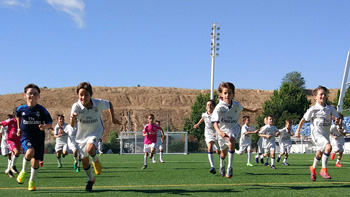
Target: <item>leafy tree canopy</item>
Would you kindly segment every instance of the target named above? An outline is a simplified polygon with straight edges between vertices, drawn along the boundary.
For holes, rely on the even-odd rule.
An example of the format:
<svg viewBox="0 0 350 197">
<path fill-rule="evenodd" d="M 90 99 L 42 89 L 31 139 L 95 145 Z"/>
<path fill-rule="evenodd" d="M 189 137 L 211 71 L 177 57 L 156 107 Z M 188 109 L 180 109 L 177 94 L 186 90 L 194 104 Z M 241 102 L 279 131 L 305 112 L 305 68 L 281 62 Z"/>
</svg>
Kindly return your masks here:
<svg viewBox="0 0 350 197">
<path fill-rule="evenodd" d="M 282 82 L 282 84 L 285 83 L 285 82 L 294 84 L 295 86 L 300 88 L 305 89 L 305 80 L 301 75 L 301 73 L 296 71 L 293 71 L 288 73 L 283 77 Z"/>
</svg>

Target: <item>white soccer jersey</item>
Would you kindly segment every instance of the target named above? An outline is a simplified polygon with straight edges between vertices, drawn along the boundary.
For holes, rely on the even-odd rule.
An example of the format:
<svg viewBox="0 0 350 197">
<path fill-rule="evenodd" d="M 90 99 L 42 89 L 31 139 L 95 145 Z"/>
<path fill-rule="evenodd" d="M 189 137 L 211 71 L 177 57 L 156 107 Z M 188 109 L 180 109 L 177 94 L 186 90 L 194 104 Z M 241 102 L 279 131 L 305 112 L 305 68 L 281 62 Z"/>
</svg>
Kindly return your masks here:
<svg viewBox="0 0 350 197">
<path fill-rule="evenodd" d="M 75 113 L 78 114 L 76 118 L 77 118 L 78 129 L 76 137 L 76 142 L 79 143 L 84 143 L 87 137 L 95 136 L 97 139 L 101 139 L 102 134 L 104 129 L 103 125 L 102 114 L 101 114 L 103 110 L 109 109 L 110 107 L 109 101 L 100 99 L 95 99 L 91 98 L 92 103 L 92 107 L 88 109 L 88 108 L 84 107 L 80 101 L 80 100 L 72 105 L 71 116 Z"/>
<path fill-rule="evenodd" d="M 253 127 L 249 126 L 248 126 L 245 124 L 244 124 L 241 129 L 241 135 L 240 142 L 240 146 L 244 146 L 251 145 L 252 141 L 252 134 L 250 134 L 246 135 L 247 132 L 251 132 L 256 130 Z"/>
<path fill-rule="evenodd" d="M 212 119 L 211 121 L 212 117 L 211 118 L 212 114 L 209 115 L 206 111 L 205 113 L 202 113 L 202 117 L 205 124 L 205 128 L 204 133 L 205 136 L 213 136 L 216 132 L 213 126 Z"/>
<path fill-rule="evenodd" d="M 331 134 L 338 137 L 336 138 L 338 139 L 334 139 L 334 138 L 330 136 L 330 142 L 332 146 L 332 150 L 333 152 L 338 151 L 344 151 L 344 149 L 343 147 L 345 143 L 345 139 L 343 134 L 341 133 L 346 133 L 346 126 L 343 122 L 342 126 L 342 130 L 340 131 L 338 130 L 339 126 L 337 125 L 332 125 L 330 131 Z"/>
<path fill-rule="evenodd" d="M 280 134 L 279 137 L 280 135 L 280 140 L 290 140 L 291 138 L 291 130 L 289 131 L 285 126 L 284 128 L 279 130 Z"/>
<path fill-rule="evenodd" d="M 327 105 L 324 107 L 317 103 L 314 106 L 310 107 L 307 111 L 303 116 L 306 121 L 310 121 L 311 125 L 311 135 L 314 136 L 321 135 L 327 138 L 328 139 L 330 133 L 330 129 L 332 121 L 332 116 L 334 116 L 338 118 L 339 116 L 337 112 L 334 107 Z"/>
<path fill-rule="evenodd" d="M 333 125 L 331 126 L 330 133 L 335 136 L 337 136 L 337 138 L 338 140 L 343 139 L 344 139 L 344 135 L 342 135 L 346 133 L 346 124 L 342 123 L 342 127 L 341 131 L 338 130 L 339 126 L 337 125 Z"/>
<path fill-rule="evenodd" d="M 272 146 L 273 148 L 275 145 L 275 136 L 276 132 L 280 131 L 275 126 L 271 125 L 266 125 L 261 128 L 259 133 L 262 134 L 268 135 L 272 136 L 269 138 L 263 137 L 262 140 L 262 146 L 263 148 L 267 148 Z"/>
<path fill-rule="evenodd" d="M 1 127 L 0 129 L 0 133 L 2 137 L 1 140 L 1 148 L 6 148 L 8 147 L 6 137 L 7 139 L 7 127 L 0 126 Z"/>
<path fill-rule="evenodd" d="M 240 131 L 240 127 L 238 123 L 239 114 L 243 109 L 243 107 L 239 102 L 232 100 L 232 106 L 231 106 L 227 103 L 221 100 L 220 100 L 218 104 L 216 106 L 212 114 L 211 119 L 212 123 L 217 122 L 219 127 L 222 132 L 224 132 L 230 136 L 233 134 L 236 139 L 238 138 Z"/>
<path fill-rule="evenodd" d="M 67 144 L 68 134 L 68 133 L 71 128 L 71 126 L 66 123 L 64 123 L 64 124 L 61 128 L 57 123 L 54 129 L 54 134 L 57 135 L 59 134 L 59 129 L 62 129 L 64 132 L 61 136 L 56 138 L 56 144 Z"/>
</svg>

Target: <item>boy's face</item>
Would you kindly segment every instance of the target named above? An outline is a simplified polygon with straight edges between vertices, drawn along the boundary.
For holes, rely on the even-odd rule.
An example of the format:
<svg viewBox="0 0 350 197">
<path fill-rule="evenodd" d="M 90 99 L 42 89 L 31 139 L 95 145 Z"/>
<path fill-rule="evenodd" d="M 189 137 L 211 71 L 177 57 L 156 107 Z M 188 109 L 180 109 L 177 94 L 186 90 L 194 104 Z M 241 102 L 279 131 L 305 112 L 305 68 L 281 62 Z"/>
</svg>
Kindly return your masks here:
<svg viewBox="0 0 350 197">
<path fill-rule="evenodd" d="M 267 124 L 272 125 L 273 123 L 273 118 L 269 116 L 268 118 L 267 116 Z"/>
<path fill-rule="evenodd" d="M 60 116 L 61 117 L 58 117 L 57 121 L 59 125 L 63 125 L 65 121 L 64 122 L 64 117 Z"/>
<path fill-rule="evenodd" d="M 212 113 L 214 109 L 214 105 L 213 105 L 212 101 L 208 101 L 206 104 L 206 110 L 210 113 Z"/>
<path fill-rule="evenodd" d="M 335 116 L 334 123 L 336 125 L 341 125 L 342 123 L 342 119 L 340 119 L 336 117 Z"/>
<path fill-rule="evenodd" d="M 285 126 L 289 131 L 291 129 L 291 125 L 290 122 L 286 122 L 285 125 Z"/>
<path fill-rule="evenodd" d="M 149 124 L 152 124 L 154 119 L 152 116 L 148 116 L 148 118 L 147 119 Z"/>
<path fill-rule="evenodd" d="M 27 104 L 36 104 L 38 100 L 40 97 L 40 95 L 37 89 L 33 88 L 28 88 L 27 91 L 24 96 L 26 98 L 27 102 Z"/>
<path fill-rule="evenodd" d="M 248 125 L 249 127 L 250 123 L 250 118 L 247 118 L 244 122 L 244 124 Z"/>
<path fill-rule="evenodd" d="M 155 122 L 156 125 L 160 126 L 160 122 Z"/>
<path fill-rule="evenodd" d="M 314 96 L 317 103 L 322 104 L 320 105 L 324 105 L 326 103 L 327 99 L 327 94 L 323 89 L 319 89 L 321 90 L 318 90 L 316 96 Z"/>
<path fill-rule="evenodd" d="M 91 100 L 91 94 L 86 90 L 82 88 L 82 89 L 79 90 L 78 95 L 79 99 L 83 105 L 84 106 L 88 106 L 90 104 Z"/>
<path fill-rule="evenodd" d="M 231 89 L 227 88 L 223 88 L 221 93 L 220 96 L 221 98 L 222 96 L 222 100 L 225 102 L 230 104 L 233 98 L 233 93 Z"/>
</svg>

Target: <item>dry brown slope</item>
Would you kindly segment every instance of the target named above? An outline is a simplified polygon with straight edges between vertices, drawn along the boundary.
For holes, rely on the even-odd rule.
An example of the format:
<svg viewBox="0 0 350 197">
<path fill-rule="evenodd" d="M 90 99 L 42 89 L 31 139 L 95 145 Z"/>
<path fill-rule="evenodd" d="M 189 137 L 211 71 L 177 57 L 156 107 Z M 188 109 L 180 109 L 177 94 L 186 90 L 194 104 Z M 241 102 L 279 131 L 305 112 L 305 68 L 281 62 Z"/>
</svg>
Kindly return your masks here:
<svg viewBox="0 0 350 197">
<path fill-rule="evenodd" d="M 105 132 L 103 138 L 105 139 L 110 131 L 141 131 L 146 121 L 146 117 L 149 113 L 153 113 L 157 119 L 161 121 L 164 128 L 167 121 L 167 113 L 169 118 L 169 124 L 171 129 L 181 131 L 184 122 L 184 118 L 189 116 L 191 112 L 191 107 L 195 101 L 196 97 L 199 93 L 208 93 L 209 90 L 186 89 L 178 88 L 150 87 L 93 87 L 94 95 L 92 97 L 110 100 L 114 106 L 117 118 L 122 121 L 123 125 L 113 125 L 109 119 L 106 112 L 104 112 Z M 47 108 L 54 120 L 58 113 L 62 113 L 68 118 L 73 103 L 77 101 L 77 97 L 74 86 L 73 87 L 61 88 L 43 89 L 39 103 Z M 248 89 L 236 89 L 236 99 L 245 107 L 250 108 L 261 107 L 264 101 L 268 100 L 274 91 L 268 91 Z M 4 120 L 7 114 L 11 112 L 14 107 L 26 103 L 22 93 L 14 94 L 0 95 L 0 119 Z M 336 94 L 336 90 L 331 90 L 330 98 L 332 101 Z M 256 113 L 246 113 L 254 120 L 258 114 Z M 308 96 L 310 100 L 313 97 Z M 128 118 L 129 113 L 130 119 Z"/>
</svg>

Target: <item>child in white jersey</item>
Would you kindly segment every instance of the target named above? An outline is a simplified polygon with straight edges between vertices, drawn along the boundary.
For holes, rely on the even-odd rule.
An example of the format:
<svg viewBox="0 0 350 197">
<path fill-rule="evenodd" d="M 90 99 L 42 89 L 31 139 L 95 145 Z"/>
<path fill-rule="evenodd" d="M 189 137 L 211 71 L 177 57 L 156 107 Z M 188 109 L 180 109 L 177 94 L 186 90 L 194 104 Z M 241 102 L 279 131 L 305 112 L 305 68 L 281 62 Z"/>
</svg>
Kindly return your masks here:
<svg viewBox="0 0 350 197">
<path fill-rule="evenodd" d="M 259 140 L 257 142 L 257 150 L 255 158 L 256 163 L 259 163 L 259 158 L 262 165 L 263 163 L 264 165 L 264 151 L 262 147 L 262 137 L 259 136 Z M 264 121 L 265 126 L 267 123 L 267 119 L 265 116 Z"/>
<path fill-rule="evenodd" d="M 67 141 L 68 137 L 68 133 L 71 128 L 71 126 L 66 123 L 65 122 L 64 115 L 60 114 L 58 114 L 57 117 L 57 123 L 54 129 L 54 136 L 56 139 L 56 143 L 55 147 L 56 155 L 58 163 L 58 168 L 62 168 L 61 156 L 62 157 L 64 157 L 69 154 L 68 153 L 67 147 L 68 149 Z"/>
<path fill-rule="evenodd" d="M 275 137 L 278 131 L 280 131 L 273 125 L 273 118 L 271 115 L 267 115 L 269 116 L 266 116 L 267 120 L 267 124 L 260 129 L 259 136 L 262 137 L 262 146 L 264 150 L 264 156 L 267 157 L 265 165 L 268 166 L 268 162 L 269 154 L 271 157 L 271 168 L 275 170 L 276 168 L 274 164 L 275 162 L 275 145 L 276 147 L 275 141 Z"/>
<path fill-rule="evenodd" d="M 235 151 L 235 143 L 239 136 L 240 132 L 240 126 L 238 123 L 239 113 L 243 110 L 253 112 L 257 111 L 257 109 L 249 109 L 245 108 L 238 102 L 233 100 L 235 93 L 235 87 L 232 83 L 228 82 L 222 82 L 219 86 L 218 90 L 219 94 L 219 102 L 216 106 L 213 112 L 212 119 L 213 124 L 215 129 L 219 136 L 218 141 L 221 153 L 220 154 L 220 176 L 223 177 L 225 176 L 225 159 L 228 153 L 228 162 L 226 178 L 232 178 L 232 167 L 233 159 Z"/>
<path fill-rule="evenodd" d="M 251 151 L 252 138 L 252 134 L 254 134 L 258 132 L 258 130 L 256 130 L 251 126 L 250 125 L 250 117 L 248 116 L 243 116 L 243 122 L 244 124 L 241 129 L 240 145 L 240 149 L 237 151 L 235 152 L 240 155 L 241 155 L 246 151 L 247 151 L 248 157 L 247 162 L 247 166 L 253 166 L 251 163 L 251 157 L 252 149 Z"/>
<path fill-rule="evenodd" d="M 331 126 L 330 133 L 330 141 L 332 148 L 331 160 L 334 160 L 336 152 L 337 154 L 338 152 L 338 157 L 335 166 L 338 167 L 342 167 L 342 165 L 340 163 L 344 150 L 345 139 L 344 137 L 346 134 L 346 126 L 344 122 L 343 124 L 343 116 L 340 112 L 339 114 L 339 118 L 335 118 L 334 123 L 335 124 Z"/>
<path fill-rule="evenodd" d="M 285 155 L 282 165 L 286 166 L 290 165 L 287 162 L 287 160 L 289 156 L 292 145 L 291 136 L 293 136 L 293 132 L 291 128 L 292 124 L 292 120 L 288 119 L 285 122 L 285 127 L 282 129 L 280 129 L 277 135 L 280 135 L 279 140 L 280 154 L 278 155 L 277 162 L 279 162 L 281 157 L 284 155 Z"/>
<path fill-rule="evenodd" d="M 214 163 L 213 148 L 215 148 L 218 152 L 218 147 L 217 134 L 213 126 L 211 119 L 212 113 L 216 105 L 214 100 L 208 100 L 206 103 L 206 108 L 207 112 L 203 113 L 202 112 L 202 117 L 197 124 L 195 124 L 193 128 L 196 130 L 203 121 L 205 124 L 204 134 L 208 152 L 208 157 L 211 168 L 209 172 L 213 174 L 216 174 Z"/>
<path fill-rule="evenodd" d="M 76 90 L 79 100 L 73 104 L 71 112 L 71 126 L 74 128 L 78 123 L 78 129 L 76 137 L 76 141 L 79 147 L 80 155 L 84 169 L 88 177 L 88 181 L 85 190 L 88 191 L 92 191 L 92 187 L 96 179 L 93 176 L 91 168 L 89 161 L 89 156 L 91 156 L 94 169 L 96 175 L 99 175 L 101 173 L 102 169 L 100 162 L 96 154 L 98 140 L 102 138 L 103 129 L 102 110 L 108 110 L 110 115 L 111 120 L 113 124 L 122 124 L 114 117 L 114 109 L 112 104 L 110 101 L 99 99 L 92 99 L 92 94 L 93 96 L 92 87 L 88 82 L 83 82 L 78 85 Z"/>
<path fill-rule="evenodd" d="M 80 172 L 80 167 L 81 159 L 79 155 L 78 156 L 78 152 L 79 148 L 78 145 L 75 140 L 76 138 L 77 131 L 77 127 L 72 128 L 72 127 L 70 127 L 71 129 L 68 132 L 68 148 L 73 152 L 74 164 L 73 166 L 75 171 L 78 172 Z"/>
<path fill-rule="evenodd" d="M 328 159 L 332 149 L 329 139 L 331 123 L 333 117 L 339 117 L 337 112 L 333 106 L 327 105 L 328 88 L 320 86 L 313 91 L 314 99 L 316 100 L 316 104 L 308 109 L 301 120 L 296 131 L 296 137 L 300 138 L 300 130 L 305 122 L 306 121 L 311 121 L 311 139 L 315 144 L 317 148 L 316 156 L 315 156 L 313 164 L 309 168 L 311 175 L 311 180 L 316 182 L 316 168 L 319 161 L 322 157 L 322 168 L 320 174 L 323 178 L 327 179 L 331 179 L 331 177 L 328 173 L 327 166 Z"/>
<path fill-rule="evenodd" d="M 163 158 L 163 145 L 165 136 L 164 133 L 163 129 L 158 129 L 157 132 L 157 146 L 159 149 L 160 154 L 159 161 L 162 163 L 164 163 Z M 157 125 L 160 127 L 161 124 L 159 120 L 156 120 L 155 123 Z M 154 163 L 156 163 L 155 156 L 153 156 L 152 161 Z"/>
</svg>

